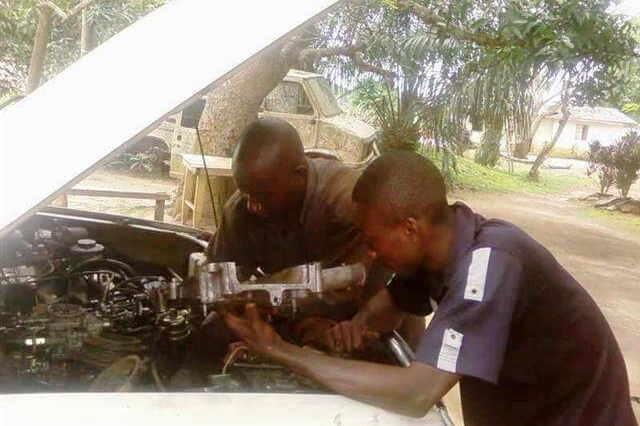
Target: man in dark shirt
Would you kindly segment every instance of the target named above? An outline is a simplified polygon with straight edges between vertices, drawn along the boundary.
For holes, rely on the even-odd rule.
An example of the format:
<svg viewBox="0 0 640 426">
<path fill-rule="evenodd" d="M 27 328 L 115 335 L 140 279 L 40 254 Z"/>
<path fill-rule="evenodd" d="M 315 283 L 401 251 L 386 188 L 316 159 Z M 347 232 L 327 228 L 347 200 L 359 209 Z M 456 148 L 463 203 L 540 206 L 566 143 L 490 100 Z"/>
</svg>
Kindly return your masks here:
<svg viewBox="0 0 640 426">
<path fill-rule="evenodd" d="M 265 273 L 273 273 L 288 267 L 318 260 L 328 266 L 334 266 L 347 261 L 365 257 L 360 233 L 355 223 L 355 213 L 351 199 L 351 191 L 361 173 L 334 160 L 306 157 L 297 131 L 288 122 L 273 118 L 263 118 L 249 125 L 240 137 L 233 159 L 233 174 L 239 189 L 226 203 L 221 223 L 209 244 L 208 255 L 211 261 L 234 261 L 253 273 L 259 268 Z"/>
<path fill-rule="evenodd" d="M 255 121 L 244 130 L 235 149 L 232 165 L 234 178 L 239 189 L 226 203 L 221 224 L 211 240 L 207 250 L 209 260 L 217 262 L 232 261 L 238 263 L 244 278 L 261 273 L 271 274 L 292 266 L 313 262 L 321 262 L 325 268 L 359 262 L 370 268 L 368 279 L 362 294 L 346 293 L 337 296 L 341 301 L 357 299 L 365 301 L 386 283 L 391 274 L 376 265 L 371 265 L 359 230 L 356 224 L 355 211 L 351 198 L 353 188 L 361 173 L 334 160 L 307 157 L 298 133 L 292 125 L 281 119 L 264 117 Z M 400 332 L 411 346 L 415 347 L 425 326 L 424 316 L 416 317 L 410 316 Z"/>
<path fill-rule="evenodd" d="M 514 225 L 503 221 L 486 219 L 459 203 L 448 206 L 442 176 L 432 163 L 413 153 L 399 152 L 380 157 L 363 174 L 354 188 L 353 196 L 360 225 L 372 256 L 396 272 L 397 278 L 370 300 L 351 321 L 342 322 L 327 334 L 330 345 L 348 350 L 361 345 L 363 332 L 367 327 L 383 330 L 391 328 L 407 313 L 421 314 L 435 313 L 419 344 L 415 361 L 405 368 L 332 358 L 284 342 L 259 316 L 254 305 L 247 305 L 245 319 L 226 314 L 227 324 L 254 349 L 285 365 L 307 374 L 339 393 L 404 414 L 422 417 L 456 382 L 460 382 L 463 411 L 466 425 L 626 425 L 637 425 L 630 404 L 628 380 L 623 358 L 610 328 L 594 301 L 546 249 Z"/>
</svg>

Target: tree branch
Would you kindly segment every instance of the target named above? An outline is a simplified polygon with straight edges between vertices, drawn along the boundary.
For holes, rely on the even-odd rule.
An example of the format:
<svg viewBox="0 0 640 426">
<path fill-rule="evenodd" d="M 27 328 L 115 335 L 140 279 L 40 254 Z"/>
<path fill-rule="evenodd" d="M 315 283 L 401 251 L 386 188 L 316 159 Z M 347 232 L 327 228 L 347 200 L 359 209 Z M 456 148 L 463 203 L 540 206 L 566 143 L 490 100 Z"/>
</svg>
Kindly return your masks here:
<svg viewBox="0 0 640 426">
<path fill-rule="evenodd" d="M 80 2 L 77 5 L 70 9 L 68 13 L 67 12 L 67 16 L 63 21 L 62 19 L 61 24 L 77 15 L 92 4 L 96 2 L 98 0 L 84 0 Z"/>
<path fill-rule="evenodd" d="M 378 66 L 365 62 L 363 52 L 365 46 L 358 44 L 327 48 L 310 48 L 301 50 L 299 54 L 300 61 L 310 61 L 312 62 L 322 57 L 335 56 L 346 56 L 352 59 L 355 65 L 360 69 L 380 75 L 390 80 L 396 79 L 396 73 Z"/>
<path fill-rule="evenodd" d="M 499 38 L 493 38 L 486 35 L 474 33 L 464 29 L 453 26 L 449 23 L 443 20 L 438 16 L 432 13 L 425 7 L 411 0 L 396 0 L 397 5 L 401 8 L 407 10 L 428 25 L 438 27 L 448 32 L 451 37 L 459 40 L 470 41 L 486 47 L 499 47 L 506 46 L 505 41 Z"/>
<path fill-rule="evenodd" d="M 66 13 L 58 6 L 54 2 L 50 0 L 38 0 L 38 4 L 44 6 L 48 7 L 54 12 L 57 17 L 57 22 L 62 24 L 69 20 L 77 15 L 92 4 L 98 0 L 84 0 L 80 2 Z"/>
<path fill-rule="evenodd" d="M 335 56 L 350 56 L 362 50 L 364 48 L 360 45 L 350 45 L 348 46 L 344 46 L 325 48 L 309 48 L 301 50 L 299 54 L 299 59 L 302 61 L 314 61 L 322 57 Z"/>
<path fill-rule="evenodd" d="M 354 64 L 363 70 L 378 74 L 390 80 L 394 80 L 397 76 L 396 73 L 378 66 L 368 63 L 364 60 L 362 52 L 356 52 L 349 57 L 353 60 Z"/>
<path fill-rule="evenodd" d="M 64 20 L 67 18 L 67 14 L 59 7 L 56 4 L 49 0 L 39 0 L 38 3 L 39 5 L 48 7 L 57 15 L 59 20 Z"/>
</svg>

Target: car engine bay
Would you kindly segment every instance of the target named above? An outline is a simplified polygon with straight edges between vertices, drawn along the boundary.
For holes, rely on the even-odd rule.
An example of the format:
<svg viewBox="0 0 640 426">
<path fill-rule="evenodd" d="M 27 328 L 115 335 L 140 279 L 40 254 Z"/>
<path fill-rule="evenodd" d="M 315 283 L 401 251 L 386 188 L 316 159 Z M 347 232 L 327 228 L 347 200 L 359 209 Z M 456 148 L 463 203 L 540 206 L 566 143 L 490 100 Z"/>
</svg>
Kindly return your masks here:
<svg viewBox="0 0 640 426">
<path fill-rule="evenodd" d="M 166 391 L 199 390 L 221 392 L 326 392 L 318 384 L 258 356 L 233 337 L 216 311 L 219 306 L 239 313 L 246 302 L 254 302 L 286 341 L 325 351 L 318 336 L 324 330 L 355 313 L 353 293 L 364 281 L 364 268 L 359 264 L 324 270 L 317 264 L 301 265 L 271 276 L 239 280 L 242 273 L 233 263 L 207 263 L 204 253 L 208 235 L 192 229 L 160 229 L 157 223 L 131 225 L 121 217 L 104 216 L 89 218 L 57 212 L 36 214 L 3 239 L 0 254 L 0 392 L 137 391 Z M 365 349 L 347 356 L 379 362 L 396 363 L 401 362 L 406 348 L 396 335 L 386 339 L 373 335 Z"/>
</svg>

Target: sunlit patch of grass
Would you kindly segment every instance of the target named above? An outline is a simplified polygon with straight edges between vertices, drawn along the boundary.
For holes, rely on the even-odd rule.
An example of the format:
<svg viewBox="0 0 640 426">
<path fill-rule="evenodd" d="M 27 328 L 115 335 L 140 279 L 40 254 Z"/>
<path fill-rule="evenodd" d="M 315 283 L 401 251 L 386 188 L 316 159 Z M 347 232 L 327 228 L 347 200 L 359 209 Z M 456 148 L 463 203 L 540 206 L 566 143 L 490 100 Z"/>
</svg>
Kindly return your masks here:
<svg viewBox="0 0 640 426">
<path fill-rule="evenodd" d="M 583 210 L 583 214 L 606 224 L 610 224 L 625 230 L 634 234 L 640 236 L 640 216 L 631 214 L 627 214 L 617 211 L 612 211 L 591 207 L 590 207 Z"/>
<path fill-rule="evenodd" d="M 500 167 L 493 168 L 480 165 L 469 159 L 462 157 L 456 157 L 457 169 L 454 187 L 478 191 L 505 193 L 555 194 L 569 191 L 576 187 L 582 187 L 589 183 L 588 178 L 568 175 L 564 176 L 542 172 L 540 182 L 533 182 L 527 178 L 529 167 L 516 166 L 514 172 L 509 172 Z M 427 155 L 436 165 L 440 165 L 440 157 L 436 154 Z"/>
</svg>

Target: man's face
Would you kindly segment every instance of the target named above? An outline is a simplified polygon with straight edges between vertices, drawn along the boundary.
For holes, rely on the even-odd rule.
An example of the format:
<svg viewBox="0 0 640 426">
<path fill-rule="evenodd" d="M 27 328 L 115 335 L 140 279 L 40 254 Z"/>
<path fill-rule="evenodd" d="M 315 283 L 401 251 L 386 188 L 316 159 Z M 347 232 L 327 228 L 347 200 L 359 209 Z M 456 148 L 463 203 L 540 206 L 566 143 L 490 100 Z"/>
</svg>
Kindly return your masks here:
<svg viewBox="0 0 640 426">
<path fill-rule="evenodd" d="M 420 265 L 422 261 L 421 249 L 417 231 L 409 221 L 403 221 L 395 225 L 390 225 L 383 220 L 383 215 L 379 210 L 357 203 L 356 208 L 358 221 L 364 240 L 368 247 L 368 253 L 371 258 L 377 259 L 387 268 L 393 271 L 400 277 L 407 277 L 412 275 Z"/>
<path fill-rule="evenodd" d="M 240 191 L 247 196 L 247 210 L 252 214 L 264 219 L 276 222 L 290 217 L 298 207 L 297 202 L 304 193 L 305 185 L 298 172 L 291 170 L 282 170 L 282 167 L 261 165 L 249 163 L 241 164 L 234 168 L 234 177 Z"/>
</svg>

